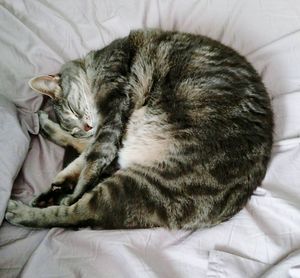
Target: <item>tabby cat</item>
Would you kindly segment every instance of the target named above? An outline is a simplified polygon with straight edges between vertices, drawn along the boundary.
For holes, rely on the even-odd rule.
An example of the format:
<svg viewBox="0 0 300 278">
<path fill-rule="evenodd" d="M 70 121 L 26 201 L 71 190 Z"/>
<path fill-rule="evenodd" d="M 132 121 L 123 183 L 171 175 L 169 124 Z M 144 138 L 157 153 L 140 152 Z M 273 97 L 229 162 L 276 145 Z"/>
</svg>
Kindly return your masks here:
<svg viewBox="0 0 300 278">
<path fill-rule="evenodd" d="M 141 228 L 161 226 L 173 229 L 190 229 L 208 227 L 229 219 L 243 208 L 253 192 L 265 176 L 267 164 L 271 154 L 273 121 L 269 97 L 259 76 L 249 63 L 232 49 L 204 36 L 176 32 L 155 30 L 137 30 L 130 33 L 127 37 L 116 40 L 103 49 L 90 52 L 85 58 L 66 63 L 57 75 L 40 76 L 32 79 L 29 85 L 36 91 L 51 97 L 59 124 L 51 121 L 45 113 L 39 112 L 41 132 L 59 145 L 66 146 L 71 145 L 82 154 L 57 175 L 50 190 L 36 198 L 30 206 L 10 199 L 5 217 L 12 224 L 34 227 L 73 226 L 98 226 L 104 228 Z"/>
</svg>

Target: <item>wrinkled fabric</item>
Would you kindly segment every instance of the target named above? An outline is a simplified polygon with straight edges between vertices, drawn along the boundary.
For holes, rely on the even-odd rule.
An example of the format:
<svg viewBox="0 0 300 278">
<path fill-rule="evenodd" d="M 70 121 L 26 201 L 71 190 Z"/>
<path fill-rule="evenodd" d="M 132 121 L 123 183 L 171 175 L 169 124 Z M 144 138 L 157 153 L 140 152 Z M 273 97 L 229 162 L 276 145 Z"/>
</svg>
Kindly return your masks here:
<svg viewBox="0 0 300 278">
<path fill-rule="evenodd" d="M 14 104 L 9 101 L 6 97 L 0 95 L 0 157 L 0 223 L 2 223 L 3 218 L 9 196 L 10 196 L 14 181 L 19 171 L 26 156 L 27 152 L 29 148 L 29 136 L 26 130 L 22 129 L 20 124 L 18 118 L 17 110 Z"/>
<path fill-rule="evenodd" d="M 37 230 L 15 227 L 4 221 L 0 229 L 0 277 L 181 277 L 299 277 L 300 247 L 300 105 L 300 6 L 299 0 L 248 1 L 186 0 L 129 0 L 125 1 L 91 0 L 39 1 L 29 0 L 17 1 L 1 0 L 0 5 L 0 92 L 8 100 L 4 106 L 0 100 L 0 156 L 0 220 L 3 214 L 14 181 L 13 196 L 27 203 L 36 195 L 48 188 L 53 178 L 63 165 L 64 150 L 40 136 L 36 112 L 42 108 L 51 111 L 51 104 L 31 90 L 26 83 L 35 75 L 54 73 L 68 60 L 84 56 L 90 50 L 102 48 L 113 40 L 126 35 L 133 29 L 146 27 L 189 32 L 206 35 L 234 48 L 248 59 L 262 77 L 271 98 L 275 121 L 273 153 L 265 179 L 244 209 L 230 220 L 213 228 L 194 231 L 169 231 L 164 229 L 110 230 L 94 230 L 87 228 L 76 230 L 67 230 L 58 228 Z"/>
</svg>

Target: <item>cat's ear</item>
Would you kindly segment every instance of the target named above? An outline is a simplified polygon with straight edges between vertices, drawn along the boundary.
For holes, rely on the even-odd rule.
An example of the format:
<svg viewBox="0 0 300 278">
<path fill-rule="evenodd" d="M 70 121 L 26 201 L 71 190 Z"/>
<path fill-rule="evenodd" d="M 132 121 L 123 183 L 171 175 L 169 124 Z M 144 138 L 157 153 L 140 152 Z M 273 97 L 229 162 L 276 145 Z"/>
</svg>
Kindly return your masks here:
<svg viewBox="0 0 300 278">
<path fill-rule="evenodd" d="M 57 99 L 60 95 L 62 90 L 59 84 L 60 76 L 58 75 L 47 75 L 43 76 L 38 76 L 31 79 L 28 83 L 31 88 L 36 92 L 46 95 L 53 99 Z"/>
</svg>

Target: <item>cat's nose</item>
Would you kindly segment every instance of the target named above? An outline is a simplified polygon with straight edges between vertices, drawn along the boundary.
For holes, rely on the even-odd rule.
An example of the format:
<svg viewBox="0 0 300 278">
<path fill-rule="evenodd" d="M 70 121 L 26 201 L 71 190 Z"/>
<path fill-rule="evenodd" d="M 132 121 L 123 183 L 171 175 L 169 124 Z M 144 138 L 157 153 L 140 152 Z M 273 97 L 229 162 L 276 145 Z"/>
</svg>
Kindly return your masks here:
<svg viewBox="0 0 300 278">
<path fill-rule="evenodd" d="M 84 123 L 84 130 L 87 131 L 91 130 L 93 127 L 86 123 L 85 125 Z"/>
</svg>

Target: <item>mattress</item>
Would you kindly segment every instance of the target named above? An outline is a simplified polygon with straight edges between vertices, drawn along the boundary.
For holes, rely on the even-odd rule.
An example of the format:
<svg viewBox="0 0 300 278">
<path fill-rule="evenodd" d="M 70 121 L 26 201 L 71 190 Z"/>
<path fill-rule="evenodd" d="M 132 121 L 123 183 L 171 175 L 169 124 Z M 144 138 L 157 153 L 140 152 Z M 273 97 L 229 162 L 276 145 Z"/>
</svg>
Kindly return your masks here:
<svg viewBox="0 0 300 278">
<path fill-rule="evenodd" d="M 300 277 L 300 2 L 296 0 L 238 0 L 219 1 L 215 0 L 113 0 L 90 0 L 40 1 L 28 0 L 18 1 L 0 0 L 0 198 L 0 277 L 187 277 Z M 113 40 L 128 34 L 130 30 L 144 27 L 184 31 L 209 36 L 231 46 L 247 58 L 261 75 L 271 97 L 275 120 L 274 141 L 271 160 L 265 178 L 244 209 L 230 220 L 213 228 L 193 231 L 157 229 L 107 230 L 86 228 L 74 230 L 57 228 L 36 230 L 13 226 L 3 220 L 6 205 L 10 195 L 27 203 L 36 195 L 48 188 L 53 177 L 63 166 L 64 149 L 56 145 L 39 135 L 39 125 L 36 112 L 42 108 L 51 112 L 51 107 L 47 101 L 28 88 L 27 81 L 35 75 L 56 73 L 65 61 L 84 56 L 90 50 L 102 48 Z"/>
</svg>

